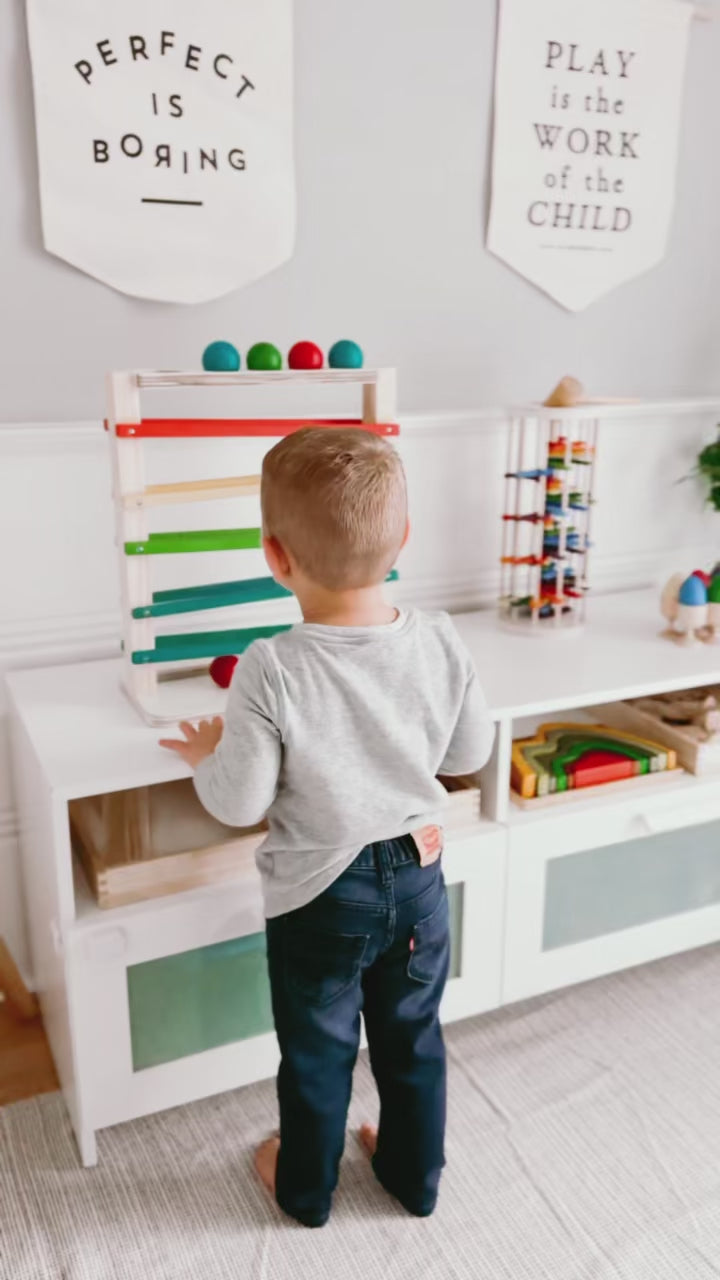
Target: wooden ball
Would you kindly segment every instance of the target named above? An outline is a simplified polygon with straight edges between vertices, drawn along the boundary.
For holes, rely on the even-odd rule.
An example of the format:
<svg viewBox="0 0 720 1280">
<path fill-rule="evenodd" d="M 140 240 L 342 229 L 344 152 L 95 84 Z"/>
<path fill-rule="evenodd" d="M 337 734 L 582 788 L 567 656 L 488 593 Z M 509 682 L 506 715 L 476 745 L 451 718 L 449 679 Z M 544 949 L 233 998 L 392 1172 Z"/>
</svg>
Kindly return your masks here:
<svg viewBox="0 0 720 1280">
<path fill-rule="evenodd" d="M 362 368 L 364 359 L 362 350 L 358 344 L 353 341 L 345 339 L 335 342 L 328 353 L 328 363 L 331 368 L 342 369 L 340 368 L 355 369 Z"/>
<path fill-rule="evenodd" d="M 219 372 L 236 371 L 240 369 L 241 362 L 239 353 L 232 343 L 225 341 L 215 341 L 208 345 L 203 353 L 202 360 L 202 366 L 205 371 L 214 371 Z"/>
<path fill-rule="evenodd" d="M 247 366 L 250 371 L 276 371 L 282 369 L 282 357 L 280 352 L 272 343 L 260 342 L 252 346 L 247 354 Z"/>
<path fill-rule="evenodd" d="M 323 365 L 323 353 L 317 345 L 308 341 L 301 341 L 293 345 L 288 355 L 288 368 L 295 370 L 312 370 L 321 369 Z"/>
<path fill-rule="evenodd" d="M 228 688 L 231 682 L 234 671 L 238 661 L 237 656 L 231 655 L 223 655 L 215 658 L 212 662 L 209 669 L 209 673 L 215 684 L 222 688 Z"/>
</svg>

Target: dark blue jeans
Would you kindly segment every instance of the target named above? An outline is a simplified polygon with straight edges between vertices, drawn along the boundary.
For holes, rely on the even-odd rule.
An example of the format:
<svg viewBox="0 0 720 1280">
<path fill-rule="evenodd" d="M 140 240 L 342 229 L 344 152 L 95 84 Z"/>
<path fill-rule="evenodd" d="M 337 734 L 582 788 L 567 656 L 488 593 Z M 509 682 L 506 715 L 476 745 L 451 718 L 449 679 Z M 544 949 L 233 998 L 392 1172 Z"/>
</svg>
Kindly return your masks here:
<svg viewBox="0 0 720 1280">
<path fill-rule="evenodd" d="M 410 836 L 366 846 L 350 867 L 323 894 L 303 908 L 267 921 L 268 958 L 275 1024 L 282 1055 L 277 1084 L 280 1116 L 280 1142 L 276 1190 L 279 1207 L 307 1226 L 322 1226 L 328 1218 L 343 1149 L 353 1070 L 359 1047 L 361 1010 L 364 1016 L 372 1069 L 381 1099 L 378 1144 L 372 1167 L 381 1184 L 412 1213 L 423 1217 L 434 1210 L 443 1163 L 446 1108 L 446 1064 L 438 1010 L 449 967 L 449 926 L 447 897 L 440 862 L 421 869 Z"/>
</svg>

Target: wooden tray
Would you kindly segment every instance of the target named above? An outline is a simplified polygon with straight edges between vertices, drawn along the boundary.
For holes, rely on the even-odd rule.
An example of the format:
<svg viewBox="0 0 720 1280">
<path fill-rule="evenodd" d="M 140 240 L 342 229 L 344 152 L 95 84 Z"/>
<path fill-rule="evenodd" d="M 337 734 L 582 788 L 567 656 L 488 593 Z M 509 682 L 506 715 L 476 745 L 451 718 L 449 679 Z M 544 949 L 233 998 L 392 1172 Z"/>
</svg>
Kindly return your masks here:
<svg viewBox="0 0 720 1280">
<path fill-rule="evenodd" d="M 266 833 L 266 824 L 243 830 L 224 826 L 203 810 L 190 779 L 75 800 L 69 806 L 74 849 L 100 908 L 111 908 L 233 879 L 242 870 L 254 865 L 254 856 Z M 466 829 L 480 820 L 480 793 L 476 776 L 441 780 L 448 791 L 444 824 L 446 831 Z"/>
<path fill-rule="evenodd" d="M 589 709 L 591 714 L 611 727 L 636 733 L 675 750 L 679 764 L 686 770 L 698 776 L 720 771 L 720 733 L 707 740 L 703 740 L 703 732 L 694 725 L 670 725 L 648 711 L 640 709 L 631 702 L 621 701 Z M 693 691 L 678 691 L 678 698 L 690 695 Z"/>
<path fill-rule="evenodd" d="M 532 810 L 590 800 L 613 793 L 636 790 L 641 791 L 670 785 L 686 776 L 684 769 L 677 768 L 640 775 L 593 786 L 570 788 L 564 791 L 531 798 L 523 797 L 511 787 L 510 794 L 512 802 L 521 809 Z"/>
</svg>

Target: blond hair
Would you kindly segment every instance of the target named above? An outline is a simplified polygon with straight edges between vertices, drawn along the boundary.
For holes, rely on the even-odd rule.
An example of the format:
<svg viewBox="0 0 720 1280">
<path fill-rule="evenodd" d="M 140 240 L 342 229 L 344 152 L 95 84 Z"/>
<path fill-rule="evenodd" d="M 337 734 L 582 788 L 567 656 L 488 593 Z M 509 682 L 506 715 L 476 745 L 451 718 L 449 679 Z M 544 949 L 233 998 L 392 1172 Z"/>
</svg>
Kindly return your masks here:
<svg viewBox="0 0 720 1280">
<path fill-rule="evenodd" d="M 262 469 L 261 498 L 264 537 L 275 537 L 310 580 L 330 590 L 356 589 L 382 582 L 392 566 L 404 540 L 407 521 L 407 499 L 405 477 L 400 457 L 388 442 L 371 432 L 355 428 L 318 428 L 306 427 L 286 437 L 266 454 Z"/>
</svg>

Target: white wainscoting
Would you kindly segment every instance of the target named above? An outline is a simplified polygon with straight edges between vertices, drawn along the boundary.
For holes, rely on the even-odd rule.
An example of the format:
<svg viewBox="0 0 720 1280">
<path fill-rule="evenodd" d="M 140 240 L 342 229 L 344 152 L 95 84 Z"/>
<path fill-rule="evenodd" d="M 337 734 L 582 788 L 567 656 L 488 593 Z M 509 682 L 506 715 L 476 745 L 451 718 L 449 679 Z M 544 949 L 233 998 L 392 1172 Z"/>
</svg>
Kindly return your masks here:
<svg viewBox="0 0 720 1280">
<path fill-rule="evenodd" d="M 86 423 L 0 424 L 0 674 L 3 669 L 87 660 L 119 652 L 120 622 L 107 441 L 100 421 Z M 598 473 L 598 506 L 594 524 L 593 584 L 597 592 L 658 582 L 670 571 L 706 567 L 720 556 L 720 517 L 703 510 L 698 482 L 678 483 L 691 469 L 699 447 L 713 436 L 720 405 L 719 399 L 665 404 L 603 422 Z M 407 468 L 413 533 L 399 564 L 401 579 L 395 596 L 400 602 L 459 611 L 491 604 L 497 592 L 507 408 L 401 416 L 400 448 Z M 29 967 L 22 906 L 17 825 L 7 751 L 5 697 L 0 684 L 0 929 L 27 974 Z M 250 471 L 257 467 L 266 442 L 153 442 L 148 451 L 150 480 Z M 232 577 L 227 554 L 203 559 L 203 577 Z M 169 556 L 163 568 L 169 586 L 188 575 L 187 566 Z M 177 526 L 176 509 L 159 509 L 157 528 Z M 208 512 L 197 506 L 192 513 L 192 524 L 208 523 Z M 245 558 L 237 575 L 256 570 Z M 255 523 L 258 510 L 247 507 L 248 522 Z"/>
</svg>

